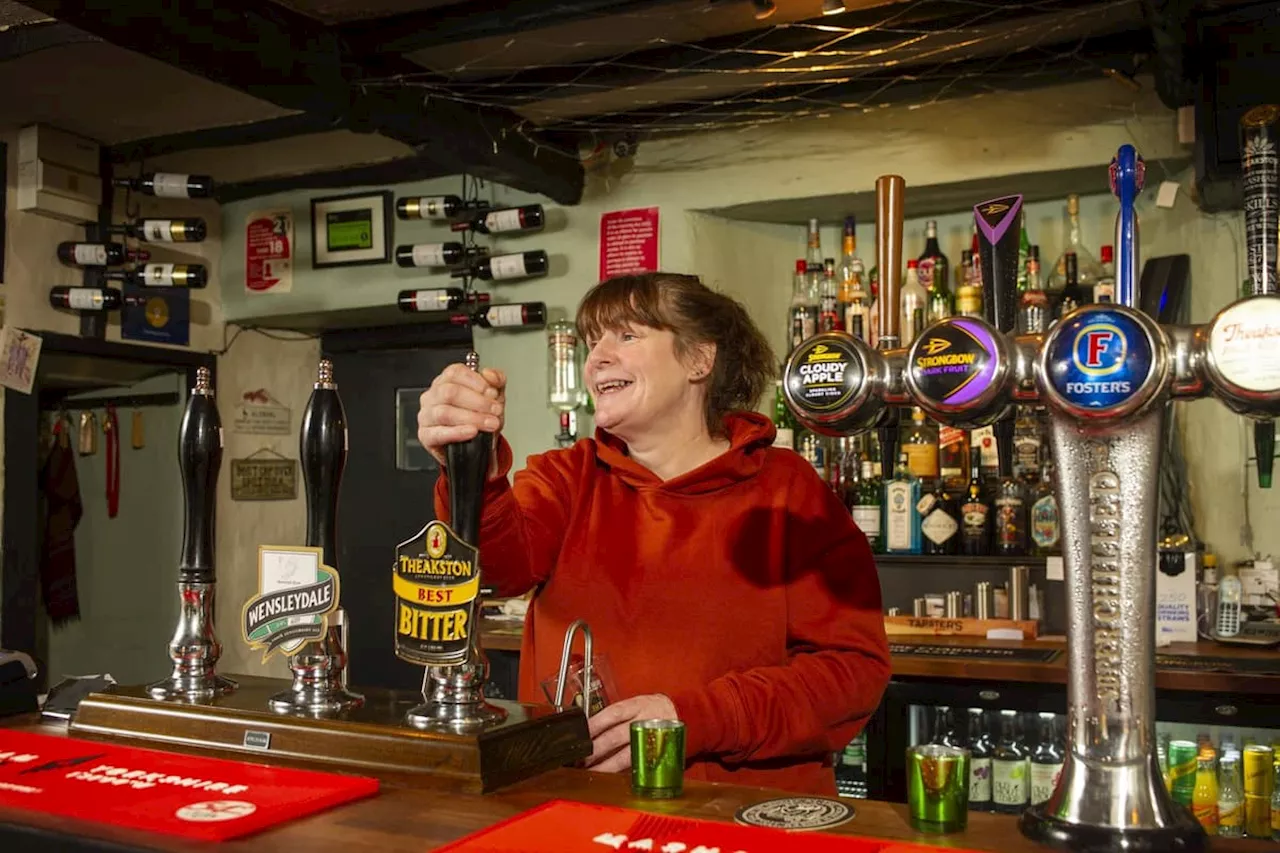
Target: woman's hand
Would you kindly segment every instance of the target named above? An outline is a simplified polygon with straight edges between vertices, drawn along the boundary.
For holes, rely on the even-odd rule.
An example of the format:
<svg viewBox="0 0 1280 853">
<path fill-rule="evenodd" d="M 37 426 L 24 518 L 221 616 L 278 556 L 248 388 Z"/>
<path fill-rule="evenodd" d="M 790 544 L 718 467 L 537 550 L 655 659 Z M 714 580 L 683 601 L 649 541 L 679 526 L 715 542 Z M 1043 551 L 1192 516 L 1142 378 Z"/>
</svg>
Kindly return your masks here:
<svg viewBox="0 0 1280 853">
<path fill-rule="evenodd" d="M 481 431 L 490 432 L 497 436 L 504 423 L 506 377 L 502 371 L 486 368 L 478 372 L 458 362 L 446 367 L 420 397 L 417 437 L 422 446 L 443 466 L 445 462 L 444 446 L 469 440 Z"/>
<path fill-rule="evenodd" d="M 677 710 L 670 698 L 663 694 L 646 694 L 625 699 L 610 705 L 589 718 L 589 730 L 593 743 L 593 752 L 586 762 L 587 768 L 601 772 L 622 772 L 631 769 L 630 724 L 636 720 L 661 719 L 678 720 Z"/>
</svg>

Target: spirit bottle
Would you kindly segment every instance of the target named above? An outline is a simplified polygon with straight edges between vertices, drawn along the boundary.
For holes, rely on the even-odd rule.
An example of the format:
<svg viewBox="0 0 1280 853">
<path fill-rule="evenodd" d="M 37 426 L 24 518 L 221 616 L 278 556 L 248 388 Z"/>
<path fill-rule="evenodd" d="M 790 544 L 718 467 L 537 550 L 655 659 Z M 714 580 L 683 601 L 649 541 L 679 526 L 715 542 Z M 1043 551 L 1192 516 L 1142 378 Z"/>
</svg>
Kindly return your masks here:
<svg viewBox="0 0 1280 853">
<path fill-rule="evenodd" d="M 1031 406 L 1017 406 L 1013 439 L 1014 451 L 1014 476 L 1027 482 L 1033 482 L 1038 478 L 1042 454 L 1042 434 L 1041 423 L 1035 408 Z"/>
<path fill-rule="evenodd" d="M 903 451 L 907 454 L 910 472 L 922 481 L 931 482 L 939 477 L 938 428 L 927 421 L 921 408 L 913 406 L 910 424 L 904 429 L 901 441 Z"/>
<path fill-rule="evenodd" d="M 916 554 L 921 553 L 921 539 L 920 520 L 917 507 L 920 499 L 920 482 L 910 471 L 906 450 L 899 453 L 896 476 L 885 484 L 885 553 Z"/>
<path fill-rule="evenodd" d="M 962 553 L 969 556 L 980 556 L 988 554 L 991 515 L 990 506 L 984 498 L 981 477 L 981 450 L 975 446 L 970 448 L 970 479 L 964 501 L 960 508 L 962 529 L 961 536 Z"/>
<path fill-rule="evenodd" d="M 1047 457 L 1042 464 L 1039 482 L 1033 495 L 1029 526 L 1035 554 L 1039 556 L 1045 556 L 1058 553 L 1060 549 L 1060 537 L 1061 533 L 1059 509 L 1052 480 L 1053 464 Z"/>
<path fill-rule="evenodd" d="M 915 259 L 907 260 L 907 271 L 900 295 L 901 318 L 900 329 L 900 346 L 908 348 L 923 329 L 926 323 L 928 304 L 928 294 L 919 282 L 917 271 L 918 263 Z"/>
<path fill-rule="evenodd" d="M 1023 334 L 1042 334 L 1048 330 L 1050 313 L 1049 299 L 1042 286 L 1040 272 L 1039 247 L 1034 245 L 1029 248 L 1025 271 L 1025 286 L 1022 290 L 1019 300 L 1018 331 Z"/>
<path fill-rule="evenodd" d="M 1028 770 L 1028 754 L 1019 737 L 1017 711 L 1003 709 L 1000 713 L 1000 739 L 995 748 L 992 761 L 993 771 L 993 811 L 1006 814 L 1020 814 L 1029 801 Z"/>
<path fill-rule="evenodd" d="M 793 283 L 793 294 L 789 312 L 788 353 L 817 332 L 818 306 L 809 296 L 807 261 L 797 258 Z"/>
<path fill-rule="evenodd" d="M 1020 556 L 1026 553 L 1027 545 L 1027 531 L 1026 510 L 1023 484 L 1018 478 L 1005 474 L 998 482 L 995 500 L 993 528 L 994 536 L 994 552 L 1000 556 Z"/>
<path fill-rule="evenodd" d="M 1104 244 L 1101 248 L 1101 266 L 1100 277 L 1094 288 L 1094 300 L 1099 303 L 1107 303 L 1114 302 L 1115 294 L 1115 279 L 1113 246 Z"/>
<path fill-rule="evenodd" d="M 923 288 L 931 294 L 939 291 L 946 296 L 947 303 L 949 307 L 950 297 L 947 284 L 949 276 L 949 261 L 942 252 L 938 242 L 936 221 L 931 220 L 926 222 L 926 247 L 917 261 L 918 266 L 917 271 L 919 282 Z"/>
<path fill-rule="evenodd" d="M 855 494 L 855 502 L 852 508 L 852 516 L 855 523 L 862 531 L 867 538 L 873 553 L 883 553 L 883 541 L 881 536 L 882 518 L 882 488 L 869 456 L 864 452 L 860 462 L 860 473 Z"/>
<path fill-rule="evenodd" d="M 1026 215 L 1025 207 L 1019 215 L 1020 223 L 1020 232 L 1017 263 L 1017 274 L 1016 283 L 1018 293 L 1022 293 L 1028 286 L 1028 277 L 1027 262 L 1030 256 L 1031 245 L 1026 225 Z"/>
<path fill-rule="evenodd" d="M 1064 316 L 1076 308 L 1093 302 L 1092 286 L 1083 284 L 1079 281 L 1077 256 L 1072 252 L 1068 252 L 1064 258 L 1065 270 L 1065 283 L 1061 293 L 1056 314 L 1057 318 Z"/>
<path fill-rule="evenodd" d="M 932 555 L 949 555 L 957 553 L 959 549 L 959 523 L 957 519 L 958 513 L 955 502 L 948 491 L 943 480 L 939 479 L 935 490 L 921 499 L 919 508 L 924 553 Z"/>
<path fill-rule="evenodd" d="M 870 295 L 864 287 L 864 263 L 856 256 L 856 221 L 852 215 L 845 219 L 842 241 L 842 258 L 838 273 L 840 285 L 838 298 L 846 332 L 866 342 L 870 333 Z"/>
<path fill-rule="evenodd" d="M 1038 715 L 1039 723 L 1039 735 L 1037 744 L 1031 754 L 1029 763 L 1030 779 L 1030 803 L 1034 805 L 1046 802 L 1052 794 L 1064 764 L 1064 753 L 1057 740 L 1056 733 L 1055 714 L 1042 712 Z"/>
<path fill-rule="evenodd" d="M 808 273 L 821 272 L 823 264 L 823 256 L 821 245 L 819 219 L 810 219 L 808 223 L 808 238 L 806 256 L 806 266 Z"/>
<path fill-rule="evenodd" d="M 773 446 L 784 448 L 795 451 L 795 438 L 796 422 L 793 414 L 786 404 L 782 381 L 776 379 L 775 384 L 776 388 L 773 418 L 776 433 Z"/>
<path fill-rule="evenodd" d="M 844 327 L 838 311 L 838 289 L 835 273 L 835 259 L 826 258 L 823 265 L 823 273 L 820 287 L 819 300 L 818 332 L 829 332 Z"/>
<path fill-rule="evenodd" d="M 1077 284 L 1091 292 L 1100 275 L 1100 268 L 1093 256 L 1083 245 L 1079 218 L 1079 195 L 1072 194 L 1067 197 L 1066 218 L 1068 238 L 1066 247 L 1051 270 L 1046 287 L 1051 296 L 1060 296 L 1067 284 L 1067 274 L 1066 259 L 1068 255 L 1075 254 L 1077 266 Z"/>
<path fill-rule="evenodd" d="M 968 713 L 968 747 L 970 751 L 969 810 L 986 812 L 992 810 L 992 786 L 993 758 L 995 747 L 985 721 L 986 713 L 983 708 L 969 708 Z"/>
<path fill-rule="evenodd" d="M 948 490 L 954 493 L 962 492 L 967 485 L 968 447 L 968 433 L 963 429 L 942 424 L 938 432 L 938 448 L 939 474 Z"/>
</svg>

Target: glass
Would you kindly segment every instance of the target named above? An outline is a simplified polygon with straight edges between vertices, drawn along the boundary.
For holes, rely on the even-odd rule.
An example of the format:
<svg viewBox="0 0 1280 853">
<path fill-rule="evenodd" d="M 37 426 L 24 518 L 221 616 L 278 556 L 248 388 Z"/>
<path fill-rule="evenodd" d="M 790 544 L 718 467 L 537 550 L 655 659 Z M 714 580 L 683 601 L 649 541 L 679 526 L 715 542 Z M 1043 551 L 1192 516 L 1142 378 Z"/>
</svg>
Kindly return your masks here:
<svg viewBox="0 0 1280 853">
<path fill-rule="evenodd" d="M 587 711 L 587 717 L 592 716 L 611 703 L 613 696 L 618 695 L 609 659 L 606 654 L 594 654 L 592 658 L 591 673 L 591 706 Z M 584 659 L 580 654 L 576 654 L 571 657 L 565 684 L 565 706 L 582 707 L 583 702 L 584 672 Z M 559 676 L 558 672 L 540 683 L 548 703 L 555 704 Z"/>
<path fill-rule="evenodd" d="M 936 744 L 925 744 L 908 748 L 907 752 L 908 764 L 908 801 L 910 821 L 913 828 L 920 832 L 942 834 L 963 831 L 967 825 L 969 786 L 968 782 L 970 753 L 967 749 Z"/>
<path fill-rule="evenodd" d="M 673 798 L 683 794 L 683 773 L 685 757 L 685 723 L 676 720 L 656 719 L 631 722 L 630 733 L 632 793 L 637 796 L 652 798 Z"/>
</svg>

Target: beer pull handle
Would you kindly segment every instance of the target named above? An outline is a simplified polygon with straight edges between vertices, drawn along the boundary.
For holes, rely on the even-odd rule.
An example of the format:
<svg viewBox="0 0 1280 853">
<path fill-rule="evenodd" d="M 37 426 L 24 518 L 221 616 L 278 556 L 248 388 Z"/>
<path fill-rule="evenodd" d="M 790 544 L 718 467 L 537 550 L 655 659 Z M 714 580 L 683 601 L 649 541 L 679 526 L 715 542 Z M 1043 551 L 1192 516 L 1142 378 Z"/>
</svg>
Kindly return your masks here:
<svg viewBox="0 0 1280 853">
<path fill-rule="evenodd" d="M 223 434 L 208 368 L 200 367 L 180 424 L 178 454 L 184 499 L 184 533 L 178 573 L 179 617 L 168 649 L 174 667 L 169 677 L 148 685 L 146 692 L 155 699 L 174 701 L 207 701 L 230 692 L 238 685 L 233 681 L 215 673 L 222 649 L 214 631 L 216 579 L 213 542 L 213 513 L 216 497 L 216 484 L 222 460 Z"/>
<path fill-rule="evenodd" d="M 900 301 L 903 260 L 903 245 L 905 182 L 901 176 L 885 175 L 876 179 L 876 253 L 880 292 L 877 304 L 880 334 L 878 349 L 882 353 L 902 347 Z M 900 421 L 899 408 L 889 405 L 882 416 L 878 431 L 883 473 L 886 480 L 896 472 Z M 890 376 L 887 383 L 890 388 L 896 384 Z"/>
<path fill-rule="evenodd" d="M 469 440 L 446 445 L 445 452 L 449 480 L 450 508 L 450 519 L 455 532 L 465 541 L 476 547 L 480 546 L 480 523 L 483 506 L 483 490 L 487 477 L 493 443 L 493 433 L 481 431 Z M 471 370 L 479 371 L 478 355 L 474 352 L 467 352 L 466 363 Z"/>
</svg>

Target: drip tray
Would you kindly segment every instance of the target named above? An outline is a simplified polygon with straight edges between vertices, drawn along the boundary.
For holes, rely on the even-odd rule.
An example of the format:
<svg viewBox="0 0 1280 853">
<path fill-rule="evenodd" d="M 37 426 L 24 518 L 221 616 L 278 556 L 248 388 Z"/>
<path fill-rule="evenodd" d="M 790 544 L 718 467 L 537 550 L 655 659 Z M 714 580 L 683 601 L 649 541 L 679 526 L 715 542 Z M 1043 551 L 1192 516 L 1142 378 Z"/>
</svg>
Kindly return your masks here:
<svg viewBox="0 0 1280 853">
<path fill-rule="evenodd" d="M 1208 672 L 1241 673 L 1263 675 L 1280 675 L 1280 658 L 1270 659 L 1210 657 L 1156 654 L 1156 666 L 1160 668 Z"/>
<path fill-rule="evenodd" d="M 890 643 L 889 648 L 892 655 L 955 658 L 966 658 L 1007 661 L 1048 663 L 1056 659 L 1062 652 L 1057 649 L 1026 649 L 983 646 L 927 645 Z"/>
</svg>

